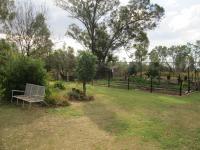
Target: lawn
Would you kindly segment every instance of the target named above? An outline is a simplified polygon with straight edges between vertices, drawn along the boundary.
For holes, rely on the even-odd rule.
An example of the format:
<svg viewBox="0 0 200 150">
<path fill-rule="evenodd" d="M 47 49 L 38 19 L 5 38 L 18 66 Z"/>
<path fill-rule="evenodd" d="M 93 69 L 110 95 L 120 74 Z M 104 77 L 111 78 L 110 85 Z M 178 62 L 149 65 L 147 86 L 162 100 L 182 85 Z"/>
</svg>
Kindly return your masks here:
<svg viewBox="0 0 200 150">
<path fill-rule="evenodd" d="M 73 102 L 70 107 L 56 108 L 48 108 L 37 106 L 33 107 L 30 111 L 28 108 L 23 109 L 19 106 L 7 104 L 0 104 L 0 150 L 9 149 L 21 150 L 25 149 L 30 150 L 34 149 L 41 150 L 53 149 L 58 150 L 64 149 L 75 150 L 111 150 L 156 149 L 200 149 L 200 93 L 195 93 L 189 96 L 180 97 L 176 96 L 170 96 L 133 90 L 126 90 L 109 88 L 105 87 L 89 86 L 88 89 L 89 94 L 93 94 L 95 97 L 95 101 L 89 102 Z M 59 93 L 63 94 L 73 87 L 81 87 L 81 85 L 75 84 L 66 84 L 67 90 Z"/>
</svg>

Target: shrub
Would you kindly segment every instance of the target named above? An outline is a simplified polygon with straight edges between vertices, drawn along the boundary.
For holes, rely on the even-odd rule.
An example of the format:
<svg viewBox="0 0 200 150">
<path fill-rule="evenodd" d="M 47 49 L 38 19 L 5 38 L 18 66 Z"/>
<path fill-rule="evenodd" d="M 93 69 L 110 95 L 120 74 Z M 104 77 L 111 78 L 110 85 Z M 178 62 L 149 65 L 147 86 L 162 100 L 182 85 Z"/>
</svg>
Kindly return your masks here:
<svg viewBox="0 0 200 150">
<path fill-rule="evenodd" d="M 71 90 L 68 94 L 69 100 L 73 100 L 84 101 L 90 101 L 94 100 L 94 97 L 92 96 L 87 96 L 83 93 L 85 92 L 83 92 L 78 89 L 72 88 L 72 92 Z"/>
<path fill-rule="evenodd" d="M 66 89 L 62 81 L 59 81 L 54 84 L 54 88 L 57 88 L 61 90 L 65 90 Z"/>
<path fill-rule="evenodd" d="M 51 94 L 45 98 L 45 100 L 49 105 L 54 106 L 69 106 L 70 105 L 68 101 L 67 97 L 65 97 L 61 95 L 54 93 L 52 94 Z"/>
<path fill-rule="evenodd" d="M 130 80 L 131 81 L 138 84 L 150 84 L 150 81 L 142 77 L 136 77 L 138 76 L 134 77 L 131 77 Z"/>
<path fill-rule="evenodd" d="M 2 82 L 2 89 L 5 89 L 4 96 L 7 99 L 11 97 L 11 90 L 15 89 L 20 90 L 24 90 L 25 88 L 26 83 L 28 83 L 40 85 L 45 85 L 46 77 L 46 71 L 43 64 L 40 60 L 37 60 L 29 58 L 22 57 L 18 57 L 14 59 L 9 63 L 5 66 L 5 74 L 4 79 Z"/>
</svg>

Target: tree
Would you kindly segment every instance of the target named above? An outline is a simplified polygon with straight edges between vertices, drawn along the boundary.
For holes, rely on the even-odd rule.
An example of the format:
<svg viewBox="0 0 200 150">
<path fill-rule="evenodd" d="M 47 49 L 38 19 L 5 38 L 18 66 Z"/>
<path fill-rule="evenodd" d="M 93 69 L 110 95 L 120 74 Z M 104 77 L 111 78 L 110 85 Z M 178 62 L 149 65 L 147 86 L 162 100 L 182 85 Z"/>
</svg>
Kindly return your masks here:
<svg viewBox="0 0 200 150">
<path fill-rule="evenodd" d="M 167 63 L 170 69 L 170 72 L 171 70 L 174 74 L 176 67 L 176 60 L 177 50 L 176 46 L 173 46 L 169 47 L 167 52 L 167 56 L 169 63 Z"/>
<path fill-rule="evenodd" d="M 17 51 L 17 50 L 16 46 L 12 43 L 10 43 L 4 39 L 0 39 L 0 67 L 2 67 L 5 63 L 6 65 L 6 63 L 13 53 Z"/>
<path fill-rule="evenodd" d="M 128 73 L 129 77 L 131 75 L 137 75 L 138 70 L 138 66 L 135 62 L 131 62 L 129 65 L 128 69 Z"/>
<path fill-rule="evenodd" d="M 160 72 L 159 74 L 159 67 L 160 69 L 159 64 L 158 62 L 151 62 L 149 66 L 148 73 L 147 71 L 148 76 L 152 78 L 152 79 L 159 76 Z"/>
<path fill-rule="evenodd" d="M 188 45 L 178 45 L 180 46 L 176 46 L 175 57 L 175 63 L 176 71 L 182 72 L 186 70 L 186 68 L 189 68 L 187 67 L 192 66 L 192 64 L 191 64 L 193 57 L 192 59 L 189 55 L 190 53 L 190 49 L 186 46 Z"/>
<path fill-rule="evenodd" d="M 160 62 L 160 58 L 158 53 L 159 52 L 155 50 L 157 49 L 153 49 L 149 54 L 149 58 L 151 62 Z"/>
<path fill-rule="evenodd" d="M 126 61 L 122 62 L 124 61 L 119 61 L 115 62 L 111 67 L 112 71 L 112 76 L 119 77 L 121 77 L 126 76 L 128 68 L 128 65 Z"/>
<path fill-rule="evenodd" d="M 80 51 L 78 58 L 78 62 L 76 70 L 78 79 L 83 83 L 83 91 L 86 96 L 86 83 L 91 81 L 94 77 L 95 76 L 95 72 L 96 56 L 94 56 L 91 52 L 85 51 L 81 52 Z"/>
<path fill-rule="evenodd" d="M 188 46 L 191 50 L 190 56 L 194 59 L 195 65 L 194 63 L 195 70 L 198 70 L 196 69 L 200 67 L 199 63 L 200 65 L 200 41 L 196 41 L 195 44 L 189 43 L 188 42 Z"/>
<path fill-rule="evenodd" d="M 150 58 L 151 62 L 159 62 L 161 67 L 162 67 L 168 70 L 168 68 L 170 73 L 172 70 L 172 63 L 168 62 L 170 61 L 172 61 L 168 59 L 169 50 L 168 49 L 166 46 L 156 46 L 152 51 L 152 53 L 150 53 Z"/>
<path fill-rule="evenodd" d="M 135 44 L 134 47 L 136 49 L 135 54 L 135 58 L 138 63 L 139 63 L 140 67 L 140 75 L 142 78 L 143 66 L 143 60 L 144 62 L 147 58 L 147 56 L 148 50 L 147 50 L 149 43 L 148 39 L 145 43 L 139 44 Z"/>
<path fill-rule="evenodd" d="M 164 9 L 156 4 L 151 4 L 149 0 L 132 0 L 125 6 L 121 6 L 119 0 L 57 0 L 57 5 L 65 10 L 70 13 L 72 17 L 78 20 L 82 24 L 74 24 L 70 25 L 66 35 L 68 35 L 79 42 L 97 56 L 99 65 L 103 64 L 107 64 L 111 60 L 114 51 L 122 47 L 128 47 L 130 44 L 143 41 L 143 37 L 146 37 L 146 31 L 155 28 L 163 15 L 164 15 Z"/>
<path fill-rule="evenodd" d="M 4 39 L 1 39 L 0 42 L 0 85 L 2 80 L 3 82 L 3 80 L 5 76 L 5 68 L 6 64 L 10 64 L 9 63 L 14 57 L 17 51 L 17 50 L 16 46 L 12 43 L 10 43 Z"/>
<path fill-rule="evenodd" d="M 8 39 L 16 44 L 23 55 L 30 56 L 37 58 L 39 57 L 42 58 L 47 56 L 51 50 L 52 45 L 52 41 L 50 39 L 50 32 L 47 26 L 46 21 L 46 19 L 43 10 L 36 10 L 36 9 L 30 1 L 28 2 L 20 3 L 16 6 L 15 13 L 15 18 L 6 22 L 5 27 L 7 34 Z"/>
<path fill-rule="evenodd" d="M 74 53 L 74 49 L 70 47 L 66 48 L 67 47 L 63 46 L 63 49 L 56 50 L 55 52 L 49 55 L 46 59 L 46 67 L 48 71 L 55 71 L 56 73 L 57 79 L 60 79 L 60 76 L 63 79 L 67 79 L 65 80 L 69 81 L 69 77 L 70 75 L 74 75 L 74 69 L 76 65 L 76 59 Z"/>
</svg>

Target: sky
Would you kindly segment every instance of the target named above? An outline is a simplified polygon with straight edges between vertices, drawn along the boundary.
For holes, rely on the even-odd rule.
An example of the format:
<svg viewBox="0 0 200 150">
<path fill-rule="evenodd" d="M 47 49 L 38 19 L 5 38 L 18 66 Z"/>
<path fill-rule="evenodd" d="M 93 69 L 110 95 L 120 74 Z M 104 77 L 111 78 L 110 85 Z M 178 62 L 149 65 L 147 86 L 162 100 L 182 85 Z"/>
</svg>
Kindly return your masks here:
<svg viewBox="0 0 200 150">
<path fill-rule="evenodd" d="M 167 46 L 179 44 L 185 44 L 188 42 L 195 42 L 196 40 L 200 40 L 200 0 L 151 0 L 152 3 L 156 3 L 165 8 L 165 15 L 157 28 L 151 31 L 148 31 L 148 36 L 150 40 L 150 46 L 149 51 L 153 48 L 158 45 L 163 45 Z M 47 17 L 48 25 L 50 29 L 52 34 L 52 38 L 55 43 L 55 48 L 63 47 L 62 46 L 65 42 L 67 46 L 71 46 L 76 49 L 80 49 L 82 47 L 77 42 L 65 36 L 66 31 L 68 26 L 73 23 L 78 23 L 78 21 L 70 18 L 68 13 L 60 8 L 56 6 L 54 0 L 35 0 L 33 1 L 36 5 L 45 4 L 47 8 Z M 123 51 L 117 54 L 120 55 L 121 60 L 125 58 L 127 59 L 127 54 Z M 124 4 L 128 2 L 128 0 L 119 0 Z M 17 0 L 20 1 L 22 0 Z"/>
</svg>

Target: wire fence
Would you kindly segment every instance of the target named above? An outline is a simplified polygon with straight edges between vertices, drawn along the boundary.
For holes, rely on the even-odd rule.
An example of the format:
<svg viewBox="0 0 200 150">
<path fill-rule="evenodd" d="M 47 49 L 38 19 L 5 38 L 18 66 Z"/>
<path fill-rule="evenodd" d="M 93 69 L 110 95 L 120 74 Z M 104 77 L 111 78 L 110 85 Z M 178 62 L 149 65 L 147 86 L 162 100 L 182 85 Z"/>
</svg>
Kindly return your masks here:
<svg viewBox="0 0 200 150">
<path fill-rule="evenodd" d="M 136 72 L 132 71 L 132 74 L 128 71 L 122 72 L 118 70 L 118 68 L 114 68 L 105 69 L 103 73 L 101 73 L 105 75 L 104 78 L 98 78 L 93 81 L 93 85 L 108 87 L 124 89 L 130 90 L 135 89 L 145 90 L 145 91 L 162 93 L 166 94 L 175 95 L 180 95 L 180 96 L 196 91 L 200 91 L 200 69 L 195 67 L 194 65 L 187 66 L 183 64 L 182 65 L 182 66 L 174 64 L 168 62 L 164 64 L 160 64 L 158 68 L 153 71 L 158 73 L 154 76 L 149 75 L 151 64 L 148 62 L 145 63 L 139 64 L 134 68 L 138 67 Z"/>
</svg>

